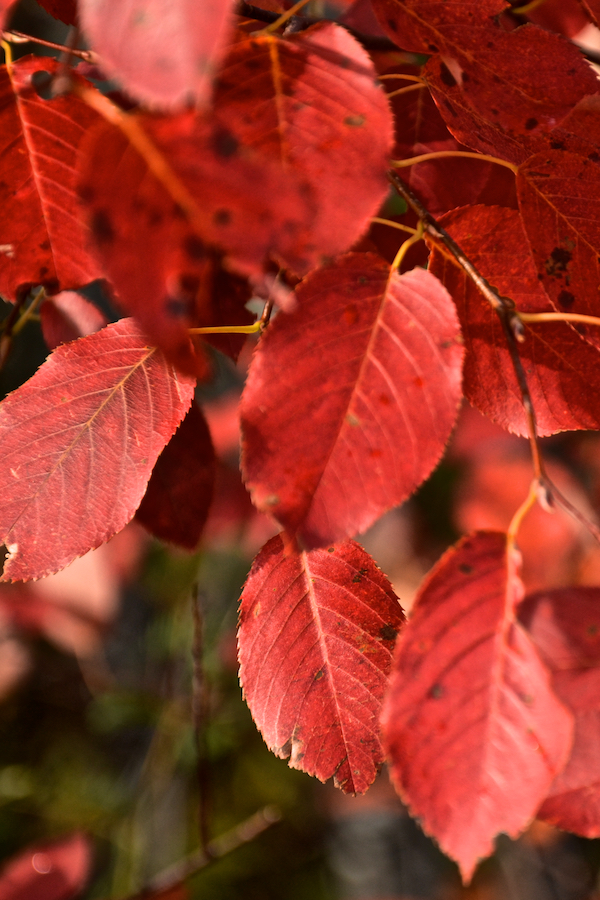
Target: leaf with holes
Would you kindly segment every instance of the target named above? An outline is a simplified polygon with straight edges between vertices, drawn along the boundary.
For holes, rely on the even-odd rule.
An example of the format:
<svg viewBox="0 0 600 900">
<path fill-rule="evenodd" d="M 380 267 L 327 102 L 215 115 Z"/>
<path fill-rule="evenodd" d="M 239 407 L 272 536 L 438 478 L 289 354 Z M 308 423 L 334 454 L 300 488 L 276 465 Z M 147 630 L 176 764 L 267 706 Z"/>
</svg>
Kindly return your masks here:
<svg viewBox="0 0 600 900">
<path fill-rule="evenodd" d="M 162 0 L 79 0 L 80 22 L 96 51 L 101 57 L 102 66 L 111 77 L 115 77 L 134 98 L 154 107 L 172 108 L 190 103 L 204 107 L 210 99 L 211 81 L 228 37 L 233 10 L 232 0 L 215 0 L 209 3 L 199 3 L 195 0 L 171 0 L 167 11 Z"/>
<path fill-rule="evenodd" d="M 507 558 L 506 534 L 480 531 L 464 539 L 444 555 L 420 589 L 410 620 L 399 638 L 382 723 L 392 778 L 404 802 L 446 853 L 458 862 L 464 879 L 469 881 L 479 860 L 493 852 L 493 838 L 502 832 L 516 838 L 529 824 L 567 758 L 572 741 L 573 717 L 552 693 L 549 674 L 526 632 L 515 621 L 515 607 L 523 594 L 513 558 Z"/>
<path fill-rule="evenodd" d="M 109 539 L 131 520 L 143 496 L 155 462 L 190 406 L 195 381 L 175 374 L 160 352 L 148 345 L 135 323 L 127 318 L 94 334 L 58 348 L 30 380 L 7 397 L 0 406 L 0 489 L 3 499 L 0 515 L 0 538 L 9 550 L 2 579 L 7 581 L 36 579 L 66 567 L 72 560 Z"/>
<path fill-rule="evenodd" d="M 307 547 L 321 546 L 365 530 L 385 511 L 405 500 L 430 473 L 441 456 L 453 426 L 461 396 L 462 345 L 454 304 L 438 280 L 422 268 L 400 275 L 373 254 L 351 254 L 306 278 L 296 290 L 297 311 L 279 315 L 265 334 L 254 357 L 242 401 L 243 454 L 242 469 L 256 507 L 273 515 Z"/>
<path fill-rule="evenodd" d="M 518 345 L 536 415 L 538 433 L 546 436 L 563 430 L 600 429 L 600 357 L 596 348 L 591 346 L 567 323 L 541 323 L 525 326 L 524 341 Z M 466 351 L 464 381 L 465 397 L 483 413 L 507 429 L 523 436 L 528 434 L 527 419 L 505 336 L 498 316 L 470 279 L 452 262 L 438 250 L 434 248 L 429 268 L 448 289 L 456 304 L 464 336 Z M 526 235 L 518 212 L 514 210 L 480 206 L 453 211 L 441 220 L 463 251 L 484 277 L 503 295 L 512 299 L 520 311 L 530 313 L 554 311 L 540 282 L 527 245 Z"/>
<path fill-rule="evenodd" d="M 552 673 L 553 690 L 575 717 L 575 731 L 573 748 L 565 769 L 556 777 L 537 816 L 561 828 L 590 838 L 600 836 L 600 712 L 598 708 L 600 689 L 600 588 L 572 587 L 533 594 L 526 598 L 519 609 L 519 617 L 529 632 L 544 661 Z"/>
<path fill-rule="evenodd" d="M 268 746 L 281 758 L 290 757 L 290 766 L 306 771 L 324 781 L 332 777 L 338 787 L 349 793 L 363 793 L 373 781 L 383 760 L 379 734 L 378 718 L 387 681 L 395 638 L 405 619 L 392 587 L 366 551 L 353 541 L 309 553 L 287 554 L 280 535 L 268 541 L 256 558 L 241 597 L 238 639 L 241 684 L 252 715 Z"/>
<path fill-rule="evenodd" d="M 32 79 L 37 72 L 57 73 L 58 62 L 45 58 L 25 57 L 9 68 L 0 67 L 0 204 L 2 211 L 0 222 L 0 294 L 11 300 L 32 285 L 44 285 L 52 293 L 64 288 L 79 288 L 100 276 L 99 268 L 88 250 L 89 234 L 80 219 L 76 194 L 76 158 L 82 137 L 99 117 L 73 94 L 45 101 L 37 94 Z"/>
<path fill-rule="evenodd" d="M 600 279 L 600 166 L 596 164 L 597 152 L 592 158 L 561 150 L 549 150 L 530 159 L 518 170 L 517 183 L 520 209 L 540 281 L 557 310 L 596 316 L 600 315 L 600 298 L 597 290 Z M 595 329 L 585 326 L 577 327 L 587 341 L 600 348 L 600 338 Z"/>
<path fill-rule="evenodd" d="M 216 85 L 215 102 L 216 114 L 241 142 L 258 150 L 308 181 L 317 200 L 317 209 L 311 226 L 313 246 L 318 250 L 319 260 L 348 250 L 367 229 L 370 217 L 376 213 L 389 189 L 386 173 L 393 140 L 393 120 L 385 95 L 376 81 L 376 73 L 368 54 L 346 30 L 332 23 L 317 25 L 285 40 L 271 35 L 252 37 L 235 45 L 225 60 Z"/>
</svg>

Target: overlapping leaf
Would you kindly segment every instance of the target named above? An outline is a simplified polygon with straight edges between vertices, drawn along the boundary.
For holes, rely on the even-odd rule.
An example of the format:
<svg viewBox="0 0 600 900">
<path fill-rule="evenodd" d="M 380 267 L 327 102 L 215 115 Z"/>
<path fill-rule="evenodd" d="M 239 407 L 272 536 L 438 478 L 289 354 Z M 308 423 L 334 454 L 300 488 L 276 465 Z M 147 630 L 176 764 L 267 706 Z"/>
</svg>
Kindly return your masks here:
<svg viewBox="0 0 600 900">
<path fill-rule="evenodd" d="M 312 240 L 320 259 L 348 250 L 368 227 L 369 218 L 376 213 L 388 190 L 386 171 L 393 140 L 393 120 L 385 95 L 378 84 L 372 62 L 363 48 L 345 29 L 330 23 L 315 26 L 286 40 L 273 36 L 255 36 L 234 46 L 225 60 L 217 82 L 215 104 L 219 119 L 245 144 L 260 150 L 287 168 L 300 173 L 310 184 L 318 203 L 312 225 Z"/>
<path fill-rule="evenodd" d="M 55 18 L 59 19 L 68 25 L 76 25 L 77 21 L 77 0 L 39 0 L 40 5 Z"/>
<path fill-rule="evenodd" d="M 307 194 L 308 186 L 248 148 L 242 148 L 233 134 L 191 113 L 175 117 L 140 117 L 136 122 L 150 140 L 148 155 L 142 157 L 119 128 L 105 123 L 91 134 L 82 160 L 80 191 L 100 259 L 124 309 L 138 318 L 151 338 L 183 368 L 193 369 L 188 327 L 214 324 L 215 311 L 213 304 L 214 244 L 226 251 L 230 264 L 258 277 L 270 252 L 298 271 L 307 271 L 318 256 L 316 248 L 308 248 L 314 204 Z M 149 171 L 149 166 L 168 168 L 166 184 Z"/>
<path fill-rule="evenodd" d="M 391 38 L 403 49 L 427 54 L 446 53 L 458 47 L 469 47 L 478 43 L 482 32 L 496 15 L 509 6 L 504 0 L 466 0 L 459 5 L 446 3 L 442 0 L 372 0 L 373 7 L 380 22 Z"/>
<path fill-rule="evenodd" d="M 46 343 L 50 350 L 55 349 L 58 345 L 72 341 L 78 338 L 95 332 L 107 325 L 108 321 L 102 312 L 88 300 L 78 293 L 73 291 L 66 291 L 45 299 L 40 310 L 40 317 L 43 336 Z"/>
<path fill-rule="evenodd" d="M 156 459 L 186 413 L 193 395 L 194 381 L 175 374 L 160 352 L 149 346 L 132 320 L 123 320 L 95 334 L 58 348 L 32 378 L 4 400 L 0 407 L 0 488 L 3 499 L 0 515 L 0 537 L 8 551 L 3 580 L 28 580 L 42 577 L 68 565 L 72 560 L 109 539 L 131 519 L 140 502 Z"/>
<path fill-rule="evenodd" d="M 213 494 L 216 469 L 216 459 L 207 423 L 199 407 L 194 402 L 178 429 L 158 458 L 144 496 L 135 516 L 155 537 L 193 551 L 197 546 L 207 518 Z"/>
<path fill-rule="evenodd" d="M 516 837 L 529 823 L 570 753 L 573 718 L 551 691 L 549 674 L 525 631 L 514 620 L 515 606 L 523 592 L 512 561 L 507 556 L 505 534 L 481 531 L 462 540 L 441 559 L 420 590 L 410 621 L 403 631 L 398 644 L 383 718 L 384 742 L 389 755 L 392 777 L 404 801 L 446 853 L 458 861 L 464 879 L 470 880 L 478 860 L 492 852 L 494 837 L 501 832 Z"/>
<path fill-rule="evenodd" d="M 195 0 L 171 0 L 167 10 L 163 0 L 80 0 L 80 22 L 96 51 L 102 57 L 102 66 L 111 77 L 117 78 L 129 94 L 147 104 L 162 108 L 172 108 L 192 102 L 199 107 L 209 101 L 212 78 L 227 41 L 233 10 L 232 0 L 217 0 L 199 3 Z"/>
<path fill-rule="evenodd" d="M 401 276 L 372 254 L 351 254 L 306 278 L 296 291 L 297 311 L 279 316 L 268 330 L 254 357 L 242 401 L 243 473 L 256 507 L 275 516 L 290 533 L 297 535 L 306 548 L 322 546 L 366 529 L 386 510 L 403 501 L 429 474 L 441 456 L 454 423 L 461 394 L 462 349 L 455 309 L 447 292 L 431 274 L 418 268 Z"/>
<path fill-rule="evenodd" d="M 597 152 L 590 158 L 578 154 L 561 150 L 550 150 L 529 159 L 519 170 L 517 184 L 520 209 L 540 280 L 557 310 L 599 316 L 600 312 L 600 296 L 597 289 L 600 279 L 600 167 L 596 163 Z M 596 330 L 583 325 L 577 327 L 588 341 L 600 347 L 600 337 Z"/>
<path fill-rule="evenodd" d="M 14 4 L 16 0 L 0 0 L 0 27 L 5 27 L 7 15 L 10 9 Z"/>
<path fill-rule="evenodd" d="M 523 362 L 534 407 L 539 435 L 545 435 L 569 429 L 595 429 L 600 427 L 600 373 L 598 352 L 566 323 L 545 323 L 525 327 L 525 341 L 519 344 L 519 354 Z M 450 291 L 456 304 L 464 336 L 466 351 L 464 378 L 464 393 L 471 403 L 499 424 L 518 434 L 527 435 L 527 421 L 518 384 L 500 321 L 488 302 L 457 266 L 435 249 L 432 254 L 430 268 Z M 542 287 L 528 249 L 522 222 L 517 211 L 495 207 L 472 207 L 450 213 L 443 219 L 444 224 L 479 271 L 504 296 L 510 297 L 522 313 L 552 311 L 552 307 Z"/>
<path fill-rule="evenodd" d="M 383 760 L 378 721 L 395 639 L 405 617 L 391 586 L 367 552 L 353 541 L 308 553 L 286 555 L 280 535 L 270 540 L 256 558 L 242 594 L 238 636 L 241 684 L 252 715 L 268 746 L 280 757 L 290 757 L 290 765 L 324 780 L 333 777 L 337 786 L 350 793 L 363 793 L 371 784 Z"/>
<path fill-rule="evenodd" d="M 76 157 L 83 134 L 99 118 L 82 101 L 71 95 L 47 101 L 39 97 L 32 82 L 33 75 L 40 72 L 56 73 L 58 63 L 52 60 L 28 57 L 17 62 L 9 69 L 0 66 L 0 204 L 2 211 L 0 222 L 0 295 L 14 301 L 20 288 L 43 283 L 52 293 L 64 288 L 77 288 L 97 278 L 100 270 L 87 248 L 88 234 L 79 217 L 76 193 Z"/>
<path fill-rule="evenodd" d="M 600 589 L 576 587 L 537 593 L 526 598 L 519 611 L 519 617 L 529 631 L 542 657 L 552 673 L 553 690 L 575 716 L 574 744 L 568 763 L 553 783 L 538 816 L 561 828 L 589 837 L 598 837 L 600 832 L 600 712 L 598 701 L 600 694 Z"/>
</svg>

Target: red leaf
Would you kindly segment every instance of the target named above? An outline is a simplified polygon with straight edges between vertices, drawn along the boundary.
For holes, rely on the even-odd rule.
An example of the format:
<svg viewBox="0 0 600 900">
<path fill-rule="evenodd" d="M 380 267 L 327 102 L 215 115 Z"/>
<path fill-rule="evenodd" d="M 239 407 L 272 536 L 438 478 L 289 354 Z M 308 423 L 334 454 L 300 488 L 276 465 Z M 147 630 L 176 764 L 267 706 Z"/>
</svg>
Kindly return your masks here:
<svg viewBox="0 0 600 900">
<path fill-rule="evenodd" d="M 254 719 L 271 751 L 283 758 L 290 757 L 290 764 L 324 781 L 333 776 L 336 785 L 349 793 L 364 793 L 372 782 L 383 759 L 378 730 L 378 719 L 395 639 L 405 617 L 389 583 L 366 551 L 353 541 L 308 553 L 286 555 L 280 535 L 268 541 L 254 562 L 242 594 L 238 637 L 241 685 Z"/>
<path fill-rule="evenodd" d="M 351 254 L 307 277 L 296 290 L 298 309 L 292 314 L 281 314 L 268 329 L 254 357 L 242 401 L 243 453 L 242 469 L 257 508 L 273 515 L 308 547 L 322 546 L 368 528 L 383 512 L 404 501 L 429 474 L 441 456 L 454 423 L 461 394 L 462 351 L 456 314 L 451 299 L 436 279 L 420 268 L 399 276 L 384 261 L 371 254 Z"/>
<path fill-rule="evenodd" d="M 493 851 L 493 838 L 501 831 L 515 838 L 529 823 L 569 753 L 573 719 L 550 691 L 549 676 L 526 632 L 514 620 L 514 609 L 523 592 L 512 561 L 507 559 L 505 534 L 481 531 L 462 540 L 445 554 L 421 587 L 409 622 L 398 644 L 383 718 L 384 740 L 390 757 L 392 777 L 400 794 L 428 833 L 436 838 L 444 852 L 458 861 L 464 880 L 470 880 L 478 860 Z"/>
<path fill-rule="evenodd" d="M 443 0 L 372 0 L 374 9 L 379 20 L 391 39 L 404 49 L 429 54 L 440 52 L 446 53 L 458 46 L 462 49 L 478 44 L 482 29 L 487 29 L 490 20 L 509 5 L 503 0 L 462 0 L 461 5 L 449 4 Z"/>
<path fill-rule="evenodd" d="M 0 28 L 4 28 L 7 24 L 8 12 L 13 5 L 15 4 L 16 0 L 0 0 Z"/>
<path fill-rule="evenodd" d="M 519 353 L 524 365 L 533 402 L 539 435 L 546 435 L 569 429 L 596 429 L 600 427 L 600 373 L 598 353 L 566 323 L 525 325 L 525 341 L 519 345 Z M 473 284 L 454 263 L 434 248 L 429 268 L 447 287 L 456 303 L 466 346 L 464 393 L 471 403 L 503 427 L 520 435 L 528 435 L 527 421 L 504 334 L 498 316 Z M 541 284 L 528 249 L 522 222 L 517 211 L 494 207 L 472 207 L 450 213 L 443 220 L 445 226 L 483 276 L 503 295 L 513 299 L 518 309 L 524 312 L 553 311 Z"/>
<path fill-rule="evenodd" d="M 156 537 L 193 551 L 197 546 L 207 518 L 213 494 L 216 466 L 215 456 L 207 423 L 199 407 L 193 403 L 185 418 L 159 457 L 152 473 L 146 493 L 136 513 L 136 518 Z"/>
<path fill-rule="evenodd" d="M 393 140 L 393 119 L 384 93 L 376 81 L 376 73 L 368 54 L 346 30 L 332 23 L 318 25 L 284 40 L 271 35 L 253 37 L 234 46 L 225 61 L 217 83 L 215 101 L 218 117 L 243 143 L 261 151 L 307 179 L 317 199 L 317 211 L 312 223 L 312 240 L 318 251 L 318 261 L 348 250 L 367 229 L 370 217 L 377 212 L 389 189 L 386 173 Z M 338 76 L 343 67 L 343 79 Z"/>
<path fill-rule="evenodd" d="M 565 768 L 554 781 L 537 816 L 561 828 L 589 837 L 600 837 L 600 712 L 597 707 L 600 687 L 600 588 L 566 588 L 533 594 L 525 599 L 519 610 L 519 617 L 529 631 L 543 659 L 553 674 L 553 687 L 557 695 L 575 716 L 575 738 L 570 758 Z"/>
<path fill-rule="evenodd" d="M 106 325 L 108 321 L 101 311 L 79 293 L 70 291 L 65 291 L 50 298 L 45 298 L 40 310 L 41 323 L 44 340 L 51 351 L 63 343 L 67 343 L 81 337 L 98 331 Z"/>
<path fill-rule="evenodd" d="M 84 835 L 76 833 L 67 838 L 30 847 L 7 863 L 0 877 L 0 900 L 50 900 L 69 900 L 79 895 L 85 886 L 91 867 L 91 849 L 89 841 Z"/>
<path fill-rule="evenodd" d="M 171 0 L 167 11 L 163 0 L 79 0 L 81 24 L 95 50 L 102 57 L 102 66 L 109 76 L 117 78 L 129 94 L 153 107 L 170 108 L 190 103 L 204 107 L 209 101 L 212 78 L 228 37 L 233 9 L 232 0 L 217 0 L 207 3 L 196 0 Z"/>
<path fill-rule="evenodd" d="M 250 150 L 241 148 L 233 135 L 190 114 L 136 119 L 155 145 L 158 159 L 168 158 L 171 169 L 189 192 L 195 207 L 184 213 L 167 189 L 149 172 L 147 164 L 119 129 L 106 123 L 94 131 L 84 149 L 80 191 L 102 263 L 124 309 L 138 318 L 151 338 L 176 362 L 189 370 L 191 346 L 187 328 L 214 324 L 213 277 L 214 252 L 206 244 L 216 245 L 227 251 L 231 265 L 260 277 L 267 255 L 273 253 L 301 272 L 311 267 L 317 256 L 316 248 L 307 251 L 314 206 L 303 185 L 289 173 Z"/>
<path fill-rule="evenodd" d="M 0 490 L 4 499 L 0 510 L 0 537 L 9 551 L 2 580 L 26 580 L 39 578 L 65 567 L 77 557 L 107 540 L 130 521 L 142 498 L 155 461 L 190 405 L 195 383 L 190 379 L 177 377 L 160 352 L 149 346 L 132 320 L 123 320 L 95 334 L 58 348 L 31 379 L 7 397 L 0 406 Z"/>
<path fill-rule="evenodd" d="M 530 159 L 519 169 L 517 180 L 519 203 L 526 231 L 541 282 L 557 310 L 595 315 L 600 315 L 598 288 L 600 281 L 600 265 L 598 261 L 600 250 L 600 168 L 592 159 L 561 150 L 549 150 Z M 600 339 L 596 330 L 583 325 L 576 328 L 591 343 L 600 348 Z"/>
<path fill-rule="evenodd" d="M 573 38 L 589 24 L 590 20 L 583 10 L 580 0 L 545 0 L 542 4 L 527 13 L 529 20 L 549 30 L 554 31 L 569 38 Z"/>
<path fill-rule="evenodd" d="M 596 25 L 600 25 L 600 0 L 582 0 L 582 4 L 584 8 L 588 11 L 592 19 L 596 24 Z"/>
<path fill-rule="evenodd" d="M 51 15 L 55 18 L 59 19 L 67 25 L 77 25 L 77 0 L 38 0 L 39 4 Z"/>
<path fill-rule="evenodd" d="M 51 293 L 64 288 L 78 288 L 100 276 L 97 266 L 87 249 L 88 233 L 80 221 L 75 188 L 75 165 L 79 144 L 84 133 L 99 117 L 73 94 L 47 101 L 38 96 L 31 80 L 36 72 L 56 73 L 58 62 L 47 58 L 27 57 L 16 62 L 10 70 L 0 66 L 0 204 L 2 211 L 0 222 L 0 294 L 14 301 L 19 290 L 42 283 Z"/>
</svg>

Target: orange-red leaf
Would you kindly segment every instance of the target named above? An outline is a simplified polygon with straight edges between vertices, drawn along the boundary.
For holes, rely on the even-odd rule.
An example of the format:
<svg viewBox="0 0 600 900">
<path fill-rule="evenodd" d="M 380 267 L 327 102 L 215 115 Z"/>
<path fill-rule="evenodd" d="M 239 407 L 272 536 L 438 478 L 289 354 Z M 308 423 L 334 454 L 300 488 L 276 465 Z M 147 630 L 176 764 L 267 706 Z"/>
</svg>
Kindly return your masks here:
<svg viewBox="0 0 600 900">
<path fill-rule="evenodd" d="M 600 588 L 573 587 L 533 594 L 524 599 L 518 615 L 529 631 L 541 655 L 552 674 L 553 689 L 575 716 L 575 731 L 573 748 L 567 765 L 554 781 L 537 816 L 559 827 L 591 838 L 600 836 L 600 711 L 598 707 L 600 692 Z"/>
<path fill-rule="evenodd" d="M 59 345 L 98 331 L 106 325 L 108 321 L 102 312 L 88 300 L 78 293 L 73 291 L 66 291 L 45 299 L 40 310 L 40 317 L 42 330 L 45 342 L 51 351 Z"/>
<path fill-rule="evenodd" d="M 98 265 L 87 250 L 88 232 L 80 220 L 76 192 L 76 157 L 83 134 L 99 117 L 73 94 L 45 101 L 37 94 L 31 78 L 38 72 L 56 73 L 58 63 L 48 58 L 27 57 L 18 61 L 9 69 L 0 66 L 0 232 L 0 295 L 14 301 L 19 290 L 42 283 L 51 293 L 64 288 L 77 288 L 99 277 Z"/>
<path fill-rule="evenodd" d="M 565 430 L 596 429 L 600 427 L 600 372 L 598 352 L 567 323 L 541 323 L 525 327 L 525 340 L 517 346 L 524 366 L 535 411 L 539 435 L 546 435 Z M 528 435 L 527 420 L 505 337 L 499 318 L 488 302 L 459 268 L 438 251 L 434 249 L 429 269 L 442 281 L 453 296 L 461 322 L 466 348 L 464 392 L 471 403 L 503 427 L 518 434 Z M 512 298 L 520 311 L 532 313 L 554 311 L 539 280 L 528 248 L 522 221 L 517 211 L 498 207 L 471 207 L 449 213 L 443 220 L 445 226 L 483 276 L 504 296 Z"/>
<path fill-rule="evenodd" d="M 366 529 L 385 511 L 405 500 L 430 473 L 442 454 L 454 423 L 461 394 L 462 349 L 455 309 L 447 292 L 431 274 L 419 268 L 400 276 L 382 260 L 372 254 L 351 254 L 306 278 L 296 290 L 297 311 L 279 316 L 266 332 L 253 360 L 242 401 L 243 473 L 258 509 L 273 515 L 307 547 L 322 546 Z"/>
<path fill-rule="evenodd" d="M 308 553 L 286 555 L 280 535 L 270 540 L 256 558 L 242 594 L 238 635 L 241 684 L 252 715 L 268 746 L 281 758 L 290 757 L 290 765 L 324 780 L 333 777 L 337 786 L 350 793 L 362 793 L 370 786 L 383 760 L 379 734 L 378 718 L 390 668 L 395 638 L 405 619 L 392 587 L 366 551 L 353 541 Z"/>
<path fill-rule="evenodd" d="M 234 46 L 225 60 L 217 82 L 215 100 L 216 114 L 241 142 L 262 152 L 288 169 L 297 172 L 310 183 L 318 206 L 311 225 L 313 244 L 321 259 L 348 250 L 367 229 L 370 217 L 376 213 L 388 191 L 386 172 L 393 141 L 393 120 L 385 94 L 376 81 L 376 73 L 368 54 L 346 30 L 331 23 L 316 26 L 284 40 L 272 35 L 253 37 Z"/>
<path fill-rule="evenodd" d="M 211 81 L 227 40 L 233 9 L 232 0 L 212 0 L 206 3 L 195 0 L 170 0 L 167 9 L 163 0 L 79 0 L 81 24 L 102 61 L 102 66 L 110 76 L 118 79 L 127 92 L 140 101 L 155 107 L 170 108 L 192 102 L 197 106 L 206 105 L 210 97 Z"/>
<path fill-rule="evenodd" d="M 551 692 L 549 675 L 526 632 L 514 620 L 515 606 L 523 592 L 512 560 L 507 558 L 505 534 L 481 531 L 462 540 L 441 559 L 420 590 L 411 617 L 398 643 L 383 719 L 384 740 L 390 760 L 392 778 L 400 794 L 426 830 L 459 865 L 465 880 L 470 880 L 478 860 L 492 853 L 494 836 L 502 832 L 516 838 L 530 822 L 569 753 L 573 726 L 572 716 Z"/>
<path fill-rule="evenodd" d="M 7 397 L 0 406 L 0 490 L 3 500 L 0 510 L 0 538 L 9 550 L 2 579 L 11 581 L 35 579 L 62 569 L 79 556 L 104 542 L 125 526 L 139 505 L 156 459 L 187 411 L 193 395 L 194 381 L 176 375 L 159 351 L 149 346 L 132 320 L 123 320 L 97 333 L 58 348 L 31 379 Z"/>
</svg>

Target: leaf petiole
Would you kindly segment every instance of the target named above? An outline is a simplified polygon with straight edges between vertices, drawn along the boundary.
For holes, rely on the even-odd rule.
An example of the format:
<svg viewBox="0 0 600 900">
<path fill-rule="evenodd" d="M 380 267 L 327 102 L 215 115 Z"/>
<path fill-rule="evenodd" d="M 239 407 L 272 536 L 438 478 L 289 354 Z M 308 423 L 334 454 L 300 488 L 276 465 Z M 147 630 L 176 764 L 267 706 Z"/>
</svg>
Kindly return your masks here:
<svg viewBox="0 0 600 900">
<path fill-rule="evenodd" d="M 250 325 L 242 325 L 196 327 L 188 329 L 188 334 L 251 334 L 259 332 L 262 327 L 262 318 Z"/>
<path fill-rule="evenodd" d="M 419 221 L 418 226 L 414 233 L 408 239 L 403 242 L 396 255 L 391 267 L 392 270 L 399 270 L 402 262 L 407 252 L 412 245 L 423 239 L 424 231 L 424 227 L 423 222 Z"/>
<path fill-rule="evenodd" d="M 371 217 L 371 224 L 377 224 L 386 225 L 390 227 L 395 228 L 402 231 L 413 235 L 417 234 L 417 230 L 409 226 L 386 219 L 378 217 Z"/>
<path fill-rule="evenodd" d="M 482 160 L 498 164 L 510 169 L 516 175 L 518 171 L 518 167 L 508 161 L 485 154 L 467 151 L 451 150 L 443 150 L 423 154 L 403 160 L 392 160 L 390 164 L 395 168 L 403 168 L 434 159 L 446 157 L 464 157 Z"/>
<path fill-rule="evenodd" d="M 522 322 L 529 323 L 545 322 L 570 321 L 600 326 L 600 317 L 597 317 L 583 314 L 573 313 L 550 312 L 544 313 L 529 313 L 517 312 L 518 317 Z"/>
</svg>

